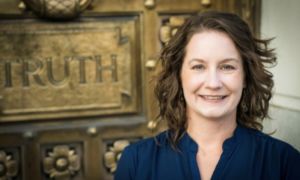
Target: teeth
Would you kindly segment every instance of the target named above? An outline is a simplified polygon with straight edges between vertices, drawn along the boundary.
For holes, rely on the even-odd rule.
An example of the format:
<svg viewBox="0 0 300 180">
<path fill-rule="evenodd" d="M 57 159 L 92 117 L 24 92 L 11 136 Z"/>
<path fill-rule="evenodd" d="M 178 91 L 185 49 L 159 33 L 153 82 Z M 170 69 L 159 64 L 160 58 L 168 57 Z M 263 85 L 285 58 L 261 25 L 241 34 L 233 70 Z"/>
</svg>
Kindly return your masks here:
<svg viewBox="0 0 300 180">
<path fill-rule="evenodd" d="M 210 100 L 220 100 L 224 98 L 226 96 L 203 96 L 205 99 Z"/>
</svg>

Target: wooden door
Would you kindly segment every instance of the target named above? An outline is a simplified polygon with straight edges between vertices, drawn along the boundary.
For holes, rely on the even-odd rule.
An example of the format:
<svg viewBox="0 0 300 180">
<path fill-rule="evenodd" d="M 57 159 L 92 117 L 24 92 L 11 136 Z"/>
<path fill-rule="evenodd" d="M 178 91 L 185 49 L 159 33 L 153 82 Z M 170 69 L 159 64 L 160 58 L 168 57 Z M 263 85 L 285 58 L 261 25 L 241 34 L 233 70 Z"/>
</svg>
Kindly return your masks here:
<svg viewBox="0 0 300 180">
<path fill-rule="evenodd" d="M 0 179 L 26 180 L 63 179 L 88 180 L 101 179 L 108 180 L 113 178 L 117 163 L 123 149 L 129 144 L 157 133 L 165 128 L 164 123 L 156 121 L 157 105 L 153 95 L 153 88 L 156 73 L 160 70 L 157 60 L 159 51 L 175 32 L 188 16 L 211 10 L 217 10 L 237 13 L 241 16 L 253 27 L 254 31 L 258 33 L 260 13 L 260 0 L 63 0 L 0 0 L 0 160 Z"/>
</svg>

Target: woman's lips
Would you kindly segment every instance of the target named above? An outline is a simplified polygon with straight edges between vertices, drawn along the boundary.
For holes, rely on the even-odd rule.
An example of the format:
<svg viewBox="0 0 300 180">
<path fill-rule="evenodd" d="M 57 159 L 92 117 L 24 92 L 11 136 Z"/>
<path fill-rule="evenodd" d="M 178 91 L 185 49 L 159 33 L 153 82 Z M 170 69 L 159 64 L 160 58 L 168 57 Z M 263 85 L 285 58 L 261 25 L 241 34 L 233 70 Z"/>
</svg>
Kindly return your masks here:
<svg viewBox="0 0 300 180">
<path fill-rule="evenodd" d="M 201 98 L 205 100 L 212 101 L 217 101 L 225 99 L 227 96 L 225 95 L 200 95 Z"/>
</svg>

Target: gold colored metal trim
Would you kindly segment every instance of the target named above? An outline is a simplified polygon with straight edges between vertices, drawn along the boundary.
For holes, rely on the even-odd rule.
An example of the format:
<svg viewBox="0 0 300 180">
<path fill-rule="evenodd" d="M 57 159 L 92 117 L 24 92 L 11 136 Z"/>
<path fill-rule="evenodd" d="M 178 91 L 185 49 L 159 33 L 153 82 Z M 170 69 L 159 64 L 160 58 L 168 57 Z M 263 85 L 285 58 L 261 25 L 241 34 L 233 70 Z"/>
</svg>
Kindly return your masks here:
<svg viewBox="0 0 300 180">
<path fill-rule="evenodd" d="M 114 142 L 112 146 L 111 145 L 106 153 L 105 151 L 104 158 L 104 164 L 106 168 L 108 168 L 110 173 L 114 173 L 116 170 L 118 161 L 120 160 L 121 156 L 122 153 L 125 148 L 126 147 L 130 144 L 129 140 L 118 140 Z"/>
<path fill-rule="evenodd" d="M 25 3 L 20 2 L 19 5 L 19 9 L 23 10 L 27 7 L 40 17 L 44 18 L 57 19 L 69 19 L 74 18 L 76 17 L 90 6 L 93 0 L 63 0 L 65 1 L 57 0 L 21 0 Z"/>
<path fill-rule="evenodd" d="M 47 156 L 43 159 L 43 163 L 44 167 L 43 166 L 44 173 L 48 174 L 50 178 L 53 178 L 59 180 L 68 179 L 74 176 L 80 169 L 80 159 L 76 152 L 68 146 L 66 145 L 58 145 L 53 148 L 51 152 L 49 152 Z"/>
<path fill-rule="evenodd" d="M 201 4 L 204 6 L 210 6 L 211 4 L 211 0 L 201 0 Z"/>
<path fill-rule="evenodd" d="M 149 9 L 150 9 L 154 8 L 156 4 L 155 0 L 145 0 L 144 3 L 145 7 Z"/>
<path fill-rule="evenodd" d="M 18 162 L 12 159 L 12 156 L 8 154 L 4 151 L 0 151 L 0 179 L 12 179 L 12 178 L 17 176 L 18 174 Z"/>
</svg>

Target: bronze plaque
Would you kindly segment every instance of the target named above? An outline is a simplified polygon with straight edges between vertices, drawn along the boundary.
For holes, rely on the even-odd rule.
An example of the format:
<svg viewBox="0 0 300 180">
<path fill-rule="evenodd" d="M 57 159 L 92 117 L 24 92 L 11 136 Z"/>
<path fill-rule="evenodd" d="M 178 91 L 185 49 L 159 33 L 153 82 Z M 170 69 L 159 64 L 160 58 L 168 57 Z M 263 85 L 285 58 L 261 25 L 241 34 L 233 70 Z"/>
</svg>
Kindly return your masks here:
<svg viewBox="0 0 300 180">
<path fill-rule="evenodd" d="M 119 113 L 133 113 L 138 111 L 138 91 L 137 87 L 138 77 L 138 69 L 140 62 L 138 21 L 137 17 L 126 17 L 118 18 L 106 18 L 82 19 L 78 22 L 41 22 L 34 20 L 0 22 L 0 114 L 0 121 L 10 121 L 32 119 L 42 119 L 114 114 Z"/>
</svg>

